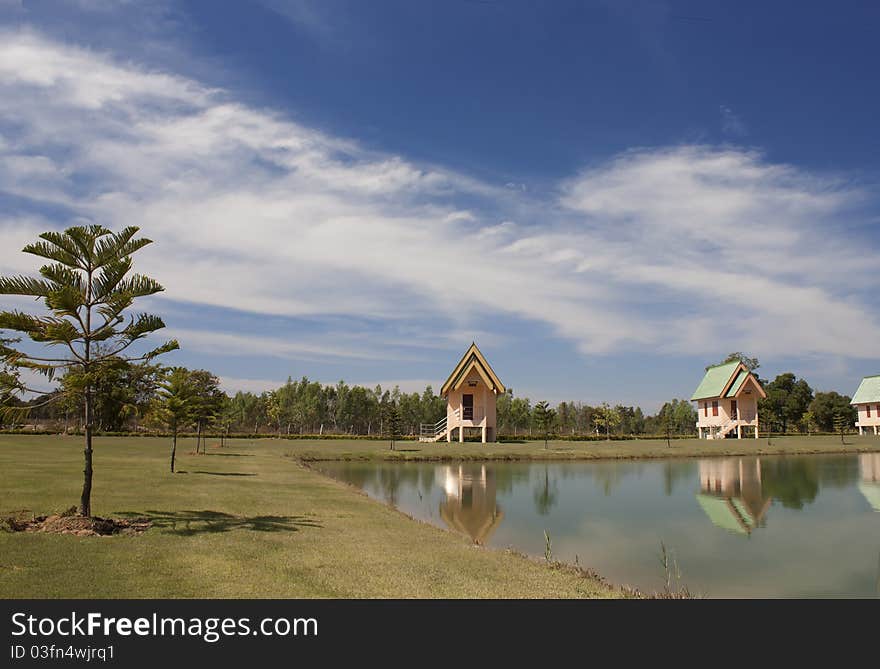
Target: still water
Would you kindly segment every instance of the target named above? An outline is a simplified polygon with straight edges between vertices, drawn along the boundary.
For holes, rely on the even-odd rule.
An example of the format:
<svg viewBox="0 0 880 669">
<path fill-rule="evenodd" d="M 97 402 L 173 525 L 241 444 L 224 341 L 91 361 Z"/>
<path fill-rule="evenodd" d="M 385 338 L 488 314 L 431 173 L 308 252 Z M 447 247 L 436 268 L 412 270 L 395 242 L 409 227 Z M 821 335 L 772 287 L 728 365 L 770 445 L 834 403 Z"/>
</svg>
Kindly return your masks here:
<svg viewBox="0 0 880 669">
<path fill-rule="evenodd" d="M 648 592 L 662 590 L 666 573 L 660 561 L 661 540 L 676 558 L 682 584 L 695 594 L 711 597 L 877 597 L 880 592 L 880 453 L 848 456 L 740 457 L 665 461 L 624 461 L 537 463 L 323 463 L 318 467 L 329 475 L 349 483 L 415 517 L 461 533 L 482 544 L 544 556 L 546 530 L 551 537 L 553 558 L 591 567 L 614 583 L 628 584 Z"/>
</svg>

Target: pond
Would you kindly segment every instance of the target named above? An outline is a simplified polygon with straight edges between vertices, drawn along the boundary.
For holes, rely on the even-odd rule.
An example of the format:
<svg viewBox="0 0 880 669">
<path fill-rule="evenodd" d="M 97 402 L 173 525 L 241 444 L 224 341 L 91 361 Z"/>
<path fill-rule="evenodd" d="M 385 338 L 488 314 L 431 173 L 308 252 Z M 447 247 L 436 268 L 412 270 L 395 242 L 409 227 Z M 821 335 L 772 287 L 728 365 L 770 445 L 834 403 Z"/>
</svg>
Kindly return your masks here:
<svg viewBox="0 0 880 669">
<path fill-rule="evenodd" d="M 845 456 L 734 457 L 660 461 L 426 463 L 320 463 L 320 471 L 363 489 L 366 493 L 414 517 L 463 534 L 486 546 L 515 549 L 538 557 L 545 554 L 545 530 L 551 539 L 552 558 L 592 568 L 614 583 L 627 584 L 647 592 L 662 591 L 668 572 L 660 560 L 662 541 L 681 575 L 672 585 L 686 586 L 693 594 L 710 597 L 876 597 L 880 591 L 880 453 Z"/>
</svg>

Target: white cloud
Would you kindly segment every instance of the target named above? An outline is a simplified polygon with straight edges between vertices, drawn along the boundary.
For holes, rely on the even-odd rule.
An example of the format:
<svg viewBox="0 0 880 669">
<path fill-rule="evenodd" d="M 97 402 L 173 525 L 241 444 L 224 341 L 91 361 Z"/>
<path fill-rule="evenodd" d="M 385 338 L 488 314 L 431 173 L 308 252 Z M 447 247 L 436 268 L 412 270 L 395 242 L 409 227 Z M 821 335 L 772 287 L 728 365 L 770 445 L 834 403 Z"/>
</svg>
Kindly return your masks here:
<svg viewBox="0 0 880 669">
<path fill-rule="evenodd" d="M 384 345 L 363 336 L 299 339 L 199 330 L 176 331 L 185 348 L 318 359 L 410 356 L 391 347 L 396 331 L 404 348 L 428 341 L 456 349 L 476 331 L 499 334 L 495 321 L 540 323 L 589 354 L 628 350 L 713 354 L 728 350 L 749 350 L 759 355 L 844 352 L 856 356 L 874 355 L 880 326 L 862 291 L 876 291 L 875 253 L 833 231 L 868 194 L 837 179 L 770 162 L 758 152 L 729 147 L 687 146 L 627 152 L 561 183 L 558 200 L 536 200 L 504 185 L 485 184 L 459 173 L 365 150 L 354 142 L 315 131 L 275 113 L 241 104 L 227 91 L 24 32 L 0 34 L 0 189 L 34 205 L 23 228 L 0 226 L 0 243 L 16 249 L 48 216 L 37 212 L 48 206 L 71 212 L 57 228 L 81 216 L 109 225 L 137 224 L 157 243 L 140 253 L 138 268 L 160 279 L 172 300 L 286 317 L 357 317 L 390 324 L 382 334 Z M 3 257 L 3 267 L 20 267 L 20 260 Z"/>
</svg>

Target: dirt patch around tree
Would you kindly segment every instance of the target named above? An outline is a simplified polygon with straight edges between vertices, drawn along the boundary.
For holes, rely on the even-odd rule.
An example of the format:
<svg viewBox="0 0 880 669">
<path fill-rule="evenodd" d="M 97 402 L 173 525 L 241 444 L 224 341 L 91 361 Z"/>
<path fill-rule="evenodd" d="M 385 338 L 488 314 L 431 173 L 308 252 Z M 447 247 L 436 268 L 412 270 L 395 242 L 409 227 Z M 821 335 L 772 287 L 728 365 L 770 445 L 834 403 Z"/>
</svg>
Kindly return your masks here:
<svg viewBox="0 0 880 669">
<path fill-rule="evenodd" d="M 5 518 L 2 524 L 4 530 L 15 532 L 36 532 L 66 534 L 85 536 L 138 535 L 146 531 L 153 524 L 149 518 L 119 519 L 115 518 L 85 517 L 78 515 L 76 507 L 72 507 L 63 513 L 28 518 L 21 513 Z"/>
</svg>

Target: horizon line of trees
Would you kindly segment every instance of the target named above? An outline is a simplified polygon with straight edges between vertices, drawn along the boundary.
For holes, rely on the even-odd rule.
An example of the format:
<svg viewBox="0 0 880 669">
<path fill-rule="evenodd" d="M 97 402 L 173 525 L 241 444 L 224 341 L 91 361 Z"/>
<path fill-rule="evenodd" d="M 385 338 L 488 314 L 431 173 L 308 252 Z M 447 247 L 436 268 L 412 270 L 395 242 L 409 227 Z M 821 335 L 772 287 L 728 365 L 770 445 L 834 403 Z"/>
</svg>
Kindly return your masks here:
<svg viewBox="0 0 880 669">
<path fill-rule="evenodd" d="M 418 436 L 421 423 L 435 423 L 445 415 L 446 402 L 428 385 L 423 392 L 405 393 L 398 388 L 367 387 L 340 382 L 326 385 L 303 376 L 299 381 L 289 378 L 281 387 L 260 393 L 239 391 L 230 396 L 220 388 L 220 379 L 210 371 L 145 364 L 132 364 L 120 359 L 102 367 L 95 376 L 92 413 L 96 432 L 168 431 L 167 407 L 161 404 L 171 378 L 184 388 L 186 409 L 174 419 L 175 431 L 222 434 L 331 435 L 384 436 L 389 409 L 394 408 L 399 419 L 399 436 Z M 640 407 L 563 401 L 552 407 L 547 403 L 532 403 L 530 398 L 503 394 L 497 398 L 497 433 L 504 437 L 536 437 L 544 435 L 605 437 L 650 435 L 687 436 L 696 434 L 697 410 L 688 399 L 674 399 L 664 403 L 655 415 L 646 415 Z M 773 381 L 760 380 L 768 396 L 758 404 L 762 424 L 774 432 L 833 432 L 842 417 L 851 426 L 857 418 L 848 396 L 834 392 L 815 392 L 806 381 L 789 372 L 778 375 Z M 84 394 L 77 391 L 75 374 L 63 375 L 58 390 L 23 401 L 8 396 L 4 402 L 29 408 L 29 424 L 66 431 L 82 431 Z"/>
</svg>

